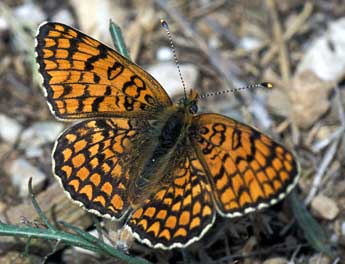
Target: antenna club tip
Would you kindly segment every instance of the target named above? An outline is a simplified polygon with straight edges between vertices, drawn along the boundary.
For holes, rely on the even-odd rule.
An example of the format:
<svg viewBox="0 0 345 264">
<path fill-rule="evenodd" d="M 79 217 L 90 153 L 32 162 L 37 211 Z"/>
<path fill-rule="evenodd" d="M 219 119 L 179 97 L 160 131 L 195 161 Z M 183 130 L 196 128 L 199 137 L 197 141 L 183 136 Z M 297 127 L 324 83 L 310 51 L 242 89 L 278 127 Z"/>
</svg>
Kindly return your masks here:
<svg viewBox="0 0 345 264">
<path fill-rule="evenodd" d="M 271 89 L 273 88 L 273 84 L 270 82 L 262 82 L 260 85 L 266 88 Z"/>
<path fill-rule="evenodd" d="M 169 30 L 168 24 L 164 19 L 160 19 L 161 26 L 167 30 Z"/>
</svg>

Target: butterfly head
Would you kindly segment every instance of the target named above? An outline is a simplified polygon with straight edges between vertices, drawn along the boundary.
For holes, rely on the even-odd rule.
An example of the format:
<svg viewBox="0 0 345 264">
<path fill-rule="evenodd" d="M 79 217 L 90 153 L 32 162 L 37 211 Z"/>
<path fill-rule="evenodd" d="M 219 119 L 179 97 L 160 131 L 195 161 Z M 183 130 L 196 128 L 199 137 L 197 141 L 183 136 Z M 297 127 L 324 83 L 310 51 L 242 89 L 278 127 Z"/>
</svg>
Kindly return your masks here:
<svg viewBox="0 0 345 264">
<path fill-rule="evenodd" d="M 198 107 L 197 103 L 198 99 L 198 94 L 193 90 L 191 90 L 189 95 L 190 96 L 181 98 L 178 104 L 181 107 L 185 109 L 191 114 L 196 114 L 198 111 Z"/>
</svg>

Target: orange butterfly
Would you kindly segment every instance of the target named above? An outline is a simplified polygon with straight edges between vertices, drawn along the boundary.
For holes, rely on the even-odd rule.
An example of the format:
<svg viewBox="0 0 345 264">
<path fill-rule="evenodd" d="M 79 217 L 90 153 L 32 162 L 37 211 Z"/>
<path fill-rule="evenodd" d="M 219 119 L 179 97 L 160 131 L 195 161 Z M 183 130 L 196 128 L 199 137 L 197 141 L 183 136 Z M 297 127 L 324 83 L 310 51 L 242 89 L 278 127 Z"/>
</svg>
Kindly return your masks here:
<svg viewBox="0 0 345 264">
<path fill-rule="evenodd" d="M 138 240 L 152 247 L 167 249 L 187 246 L 200 239 L 214 223 L 216 212 L 225 217 L 236 217 L 271 205 L 282 199 L 298 182 L 299 167 L 291 152 L 265 135 L 251 127 L 219 114 L 197 114 L 197 94 L 192 90 L 188 98 L 183 98 L 174 105 L 166 92 L 156 80 L 141 68 L 102 43 L 66 25 L 48 22 L 40 26 L 36 39 L 36 54 L 45 94 L 52 113 L 59 119 L 69 121 L 85 119 L 63 132 L 56 141 L 53 152 L 53 172 L 63 188 L 72 200 L 95 214 L 114 219 L 127 218 L 125 228 L 129 229 Z"/>
</svg>

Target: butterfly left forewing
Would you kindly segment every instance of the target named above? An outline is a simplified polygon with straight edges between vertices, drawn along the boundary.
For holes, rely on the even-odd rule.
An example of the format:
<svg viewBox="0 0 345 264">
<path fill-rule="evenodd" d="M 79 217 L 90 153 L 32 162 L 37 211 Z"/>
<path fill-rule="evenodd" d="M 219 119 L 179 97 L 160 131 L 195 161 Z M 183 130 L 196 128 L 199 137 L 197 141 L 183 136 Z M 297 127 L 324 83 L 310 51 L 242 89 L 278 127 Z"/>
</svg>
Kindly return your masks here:
<svg viewBox="0 0 345 264">
<path fill-rule="evenodd" d="M 189 137 L 196 152 L 207 173 L 210 182 L 212 186 L 213 192 L 219 213 L 228 217 L 235 217 L 270 205 L 275 203 L 284 197 L 296 184 L 299 174 L 299 167 L 291 152 L 281 145 L 277 143 L 267 136 L 259 132 L 253 128 L 221 115 L 215 114 L 202 114 L 197 116 L 193 119 Z"/>
<path fill-rule="evenodd" d="M 171 101 L 165 91 L 155 79 L 137 65 L 131 62 L 109 47 L 75 29 L 63 24 L 48 22 L 40 25 L 36 39 L 36 58 L 43 81 L 44 90 L 47 100 L 54 115 L 59 118 L 68 120 L 73 119 L 99 117 L 143 117 L 152 118 L 162 109 L 171 105 Z"/>
</svg>

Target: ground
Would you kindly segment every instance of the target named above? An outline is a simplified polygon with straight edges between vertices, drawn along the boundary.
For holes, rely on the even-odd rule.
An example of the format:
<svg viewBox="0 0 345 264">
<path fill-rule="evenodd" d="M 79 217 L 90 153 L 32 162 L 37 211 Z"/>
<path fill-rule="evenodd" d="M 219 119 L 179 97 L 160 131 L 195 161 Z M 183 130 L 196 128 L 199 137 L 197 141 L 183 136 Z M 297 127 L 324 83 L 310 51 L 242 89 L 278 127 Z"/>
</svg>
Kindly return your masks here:
<svg viewBox="0 0 345 264">
<path fill-rule="evenodd" d="M 218 215 L 215 224 L 200 241 L 182 250 L 154 250 L 136 242 L 130 245 L 128 255 L 146 258 L 150 262 L 169 263 L 286 263 L 341 263 L 345 256 L 345 162 L 345 78 L 345 29 L 345 2 L 320 0 L 308 1 L 222 1 L 159 1 L 91 1 L 17 1 L 3 0 L 0 5 L 0 221 L 16 225 L 44 227 L 30 202 L 27 184 L 29 177 L 33 175 L 33 186 L 38 202 L 49 219 L 62 220 L 89 231 L 95 229 L 95 218 L 70 202 L 52 176 L 50 152 L 59 133 L 72 124 L 57 121 L 50 112 L 42 92 L 34 57 L 34 38 L 38 25 L 46 20 L 61 22 L 77 28 L 108 45 L 113 46 L 108 27 L 110 18 L 121 27 L 132 60 L 153 74 L 176 102 L 183 94 L 182 84 L 178 75 L 168 36 L 160 24 L 161 17 L 168 21 L 176 52 L 187 89 L 193 88 L 201 95 L 211 92 L 230 90 L 225 95 L 208 97 L 199 104 L 200 111 L 222 113 L 259 129 L 294 152 L 301 166 L 301 177 L 292 195 L 270 208 L 241 217 L 228 219 Z M 74 248 L 61 246 L 55 250 L 43 240 L 33 240 L 28 256 L 21 256 L 25 249 L 25 242 L 4 236 L 0 243 L 0 263 L 36 263 L 45 259 L 47 263 L 114 263 L 114 259 L 89 254 Z M 256 88 L 233 92 L 234 89 L 261 82 L 273 82 L 273 89 Z M 106 223 L 104 229 L 112 224 Z"/>
</svg>

